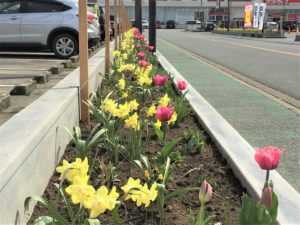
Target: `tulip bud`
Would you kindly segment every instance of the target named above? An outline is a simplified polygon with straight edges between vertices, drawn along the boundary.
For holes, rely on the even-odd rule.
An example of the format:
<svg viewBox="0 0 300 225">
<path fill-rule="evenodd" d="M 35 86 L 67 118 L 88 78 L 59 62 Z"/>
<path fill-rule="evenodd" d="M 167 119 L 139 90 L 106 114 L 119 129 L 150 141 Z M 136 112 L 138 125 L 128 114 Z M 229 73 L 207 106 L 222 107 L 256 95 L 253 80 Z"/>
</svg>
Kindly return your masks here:
<svg viewBox="0 0 300 225">
<path fill-rule="evenodd" d="M 205 180 L 204 181 L 202 184 L 200 188 L 199 195 L 199 199 L 202 205 L 203 204 L 207 202 L 211 200 L 210 199 L 212 198 L 212 188 L 210 184 Z"/>
<path fill-rule="evenodd" d="M 177 81 L 177 86 L 179 90 L 184 90 L 186 88 L 187 84 L 185 81 Z"/>
<path fill-rule="evenodd" d="M 139 42 L 136 46 L 137 49 L 140 49 L 141 48 L 141 44 Z"/>
<path fill-rule="evenodd" d="M 272 189 L 271 187 L 268 187 L 264 188 L 261 199 L 261 203 L 268 209 L 272 208 Z"/>
<path fill-rule="evenodd" d="M 155 46 L 150 46 L 148 47 L 149 51 L 153 52 L 155 48 L 153 47 Z"/>
</svg>

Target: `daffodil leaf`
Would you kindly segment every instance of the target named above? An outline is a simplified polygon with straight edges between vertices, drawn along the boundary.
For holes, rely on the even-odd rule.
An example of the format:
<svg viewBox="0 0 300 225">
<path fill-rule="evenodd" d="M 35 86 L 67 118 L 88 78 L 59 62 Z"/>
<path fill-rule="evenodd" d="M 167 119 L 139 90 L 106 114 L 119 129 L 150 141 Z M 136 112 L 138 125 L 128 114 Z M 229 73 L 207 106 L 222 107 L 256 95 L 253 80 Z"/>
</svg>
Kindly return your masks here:
<svg viewBox="0 0 300 225">
<path fill-rule="evenodd" d="M 177 197 L 184 194 L 191 192 L 199 191 L 200 188 L 198 187 L 188 187 L 190 188 L 186 188 L 176 191 L 174 191 L 170 193 L 167 196 L 166 194 L 165 201 L 167 202 L 172 199 L 172 198 Z"/>
<path fill-rule="evenodd" d="M 85 220 L 85 221 L 83 225 L 101 225 L 99 220 L 97 219 L 89 219 Z"/>
</svg>

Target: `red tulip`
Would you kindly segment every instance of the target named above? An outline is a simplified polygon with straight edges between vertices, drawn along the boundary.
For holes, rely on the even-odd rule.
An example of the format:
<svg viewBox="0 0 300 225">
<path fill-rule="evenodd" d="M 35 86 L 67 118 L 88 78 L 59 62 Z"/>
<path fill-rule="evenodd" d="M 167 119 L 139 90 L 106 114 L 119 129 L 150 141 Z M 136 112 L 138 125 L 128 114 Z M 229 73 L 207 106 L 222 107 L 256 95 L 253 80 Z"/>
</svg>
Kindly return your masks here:
<svg viewBox="0 0 300 225">
<path fill-rule="evenodd" d="M 138 57 L 142 59 L 146 57 L 146 54 L 143 52 L 139 52 L 138 55 Z"/>
<path fill-rule="evenodd" d="M 154 50 L 154 46 L 150 46 L 148 47 L 149 51 L 153 52 Z"/>
<path fill-rule="evenodd" d="M 174 110 L 174 108 L 173 107 L 159 106 L 158 106 L 155 113 L 158 120 L 162 122 L 169 121 L 171 118 L 173 114 Z"/>
<path fill-rule="evenodd" d="M 264 188 L 261 199 L 261 203 L 268 209 L 272 208 L 272 189 L 271 187 L 268 187 Z"/>
<path fill-rule="evenodd" d="M 186 88 L 187 84 L 185 81 L 177 81 L 177 85 L 178 89 L 183 90 Z"/>
<path fill-rule="evenodd" d="M 144 60 L 140 60 L 139 62 L 139 66 L 142 67 L 147 67 L 151 65 L 150 63 Z"/>
<path fill-rule="evenodd" d="M 199 199 L 202 204 L 206 203 L 206 202 L 210 201 L 210 200 L 212 197 L 212 188 L 210 184 L 205 180 L 204 180 L 200 188 L 199 195 Z"/>
<path fill-rule="evenodd" d="M 256 151 L 255 156 L 256 163 L 257 162 L 261 169 L 268 170 L 272 170 L 277 168 L 278 167 L 280 158 L 282 154 L 285 150 L 283 149 L 281 152 L 278 148 L 271 146 L 269 146 L 263 149 L 255 148 Z"/>
<path fill-rule="evenodd" d="M 153 78 L 154 82 L 156 86 L 163 86 L 167 83 L 168 79 L 168 78 L 167 76 L 155 75 Z"/>
<path fill-rule="evenodd" d="M 140 49 L 141 48 L 141 44 L 139 42 L 136 46 L 137 49 Z"/>
</svg>

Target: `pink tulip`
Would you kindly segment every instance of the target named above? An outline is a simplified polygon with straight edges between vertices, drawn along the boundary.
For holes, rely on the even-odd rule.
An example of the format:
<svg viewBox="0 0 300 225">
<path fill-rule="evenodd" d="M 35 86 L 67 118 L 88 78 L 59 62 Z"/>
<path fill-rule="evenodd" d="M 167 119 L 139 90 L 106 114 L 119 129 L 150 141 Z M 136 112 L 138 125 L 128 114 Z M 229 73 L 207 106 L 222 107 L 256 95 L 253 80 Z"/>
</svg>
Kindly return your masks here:
<svg viewBox="0 0 300 225">
<path fill-rule="evenodd" d="M 143 52 L 139 52 L 138 55 L 139 58 L 144 59 L 146 56 L 147 55 Z"/>
<path fill-rule="evenodd" d="M 268 170 L 272 170 L 277 168 L 278 167 L 280 158 L 282 154 L 285 150 L 284 149 L 281 151 L 277 148 L 272 146 L 268 146 L 268 147 L 260 149 L 259 148 L 255 148 L 256 152 L 255 155 L 255 159 L 261 169 Z"/>
<path fill-rule="evenodd" d="M 137 49 L 140 49 L 141 48 L 141 44 L 139 42 L 136 46 Z"/>
<path fill-rule="evenodd" d="M 154 82 L 156 86 L 163 86 L 167 83 L 168 79 L 168 78 L 167 76 L 155 75 L 153 78 Z"/>
<path fill-rule="evenodd" d="M 178 89 L 183 90 L 186 88 L 187 84 L 185 81 L 177 81 L 177 85 Z"/>
<path fill-rule="evenodd" d="M 158 106 L 155 113 L 158 120 L 162 122 L 169 121 L 171 118 L 173 114 L 174 110 L 174 108 L 173 107 L 159 106 Z"/>
<path fill-rule="evenodd" d="M 150 63 L 144 60 L 140 60 L 139 62 L 139 66 L 142 67 L 147 67 L 151 65 Z"/>
<path fill-rule="evenodd" d="M 144 40 L 145 38 L 145 37 L 142 33 L 140 36 L 140 40 Z"/>
<path fill-rule="evenodd" d="M 199 199 L 202 204 L 206 203 L 206 202 L 210 201 L 210 200 L 212 197 L 212 188 L 210 184 L 205 180 L 204 181 L 201 186 L 200 188 L 199 195 Z"/>
<path fill-rule="evenodd" d="M 134 38 L 137 40 L 141 39 L 140 38 L 140 35 L 138 34 L 134 34 Z"/>
<path fill-rule="evenodd" d="M 154 46 L 150 46 L 148 47 L 149 51 L 153 52 L 154 50 Z"/>
<path fill-rule="evenodd" d="M 272 208 L 272 189 L 271 187 L 268 187 L 264 188 L 261 199 L 261 203 L 268 209 Z"/>
</svg>

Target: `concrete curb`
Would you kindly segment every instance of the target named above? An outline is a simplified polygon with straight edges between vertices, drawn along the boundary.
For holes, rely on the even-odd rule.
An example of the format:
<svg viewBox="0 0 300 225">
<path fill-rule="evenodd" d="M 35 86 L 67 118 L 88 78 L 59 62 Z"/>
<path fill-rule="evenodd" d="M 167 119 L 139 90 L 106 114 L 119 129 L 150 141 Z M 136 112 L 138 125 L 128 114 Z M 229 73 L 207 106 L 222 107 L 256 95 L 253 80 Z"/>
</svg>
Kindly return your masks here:
<svg viewBox="0 0 300 225">
<path fill-rule="evenodd" d="M 9 107 L 11 103 L 10 99 L 10 95 L 8 93 L 2 92 L 0 90 L 0 112 L 4 109 L 8 108 Z"/>
<path fill-rule="evenodd" d="M 260 169 L 254 159 L 254 149 L 228 122 L 189 84 L 186 97 L 197 116 L 199 122 L 215 142 L 218 148 L 231 167 L 233 171 L 242 184 L 247 190 L 250 195 L 257 200 L 260 198 L 265 178 L 265 171 Z M 300 220 L 300 195 L 277 171 L 271 171 L 271 179 L 274 183 L 274 188 L 279 200 L 279 208 L 277 220 L 278 224 L 283 225 L 298 225 Z M 174 76 L 174 82 L 185 79 L 168 61 L 159 51 L 156 54 L 163 68 Z"/>
<path fill-rule="evenodd" d="M 65 128 L 71 129 L 79 123 L 79 68 L 77 68 L 55 86 L 0 127 L 0 189 L 0 225 L 22 224 L 26 224 L 28 219 L 24 215 L 24 210 L 23 205 L 26 197 L 34 195 L 42 195 L 56 166 L 64 152 L 66 145 L 70 142 L 70 137 Z M 102 50 L 89 59 L 89 93 L 96 91 L 101 80 L 99 73 L 104 73 L 104 69 L 105 49 Z M 111 52 L 113 49 L 113 41 L 111 44 Z M 34 205 L 30 207 L 33 209 Z"/>
</svg>

